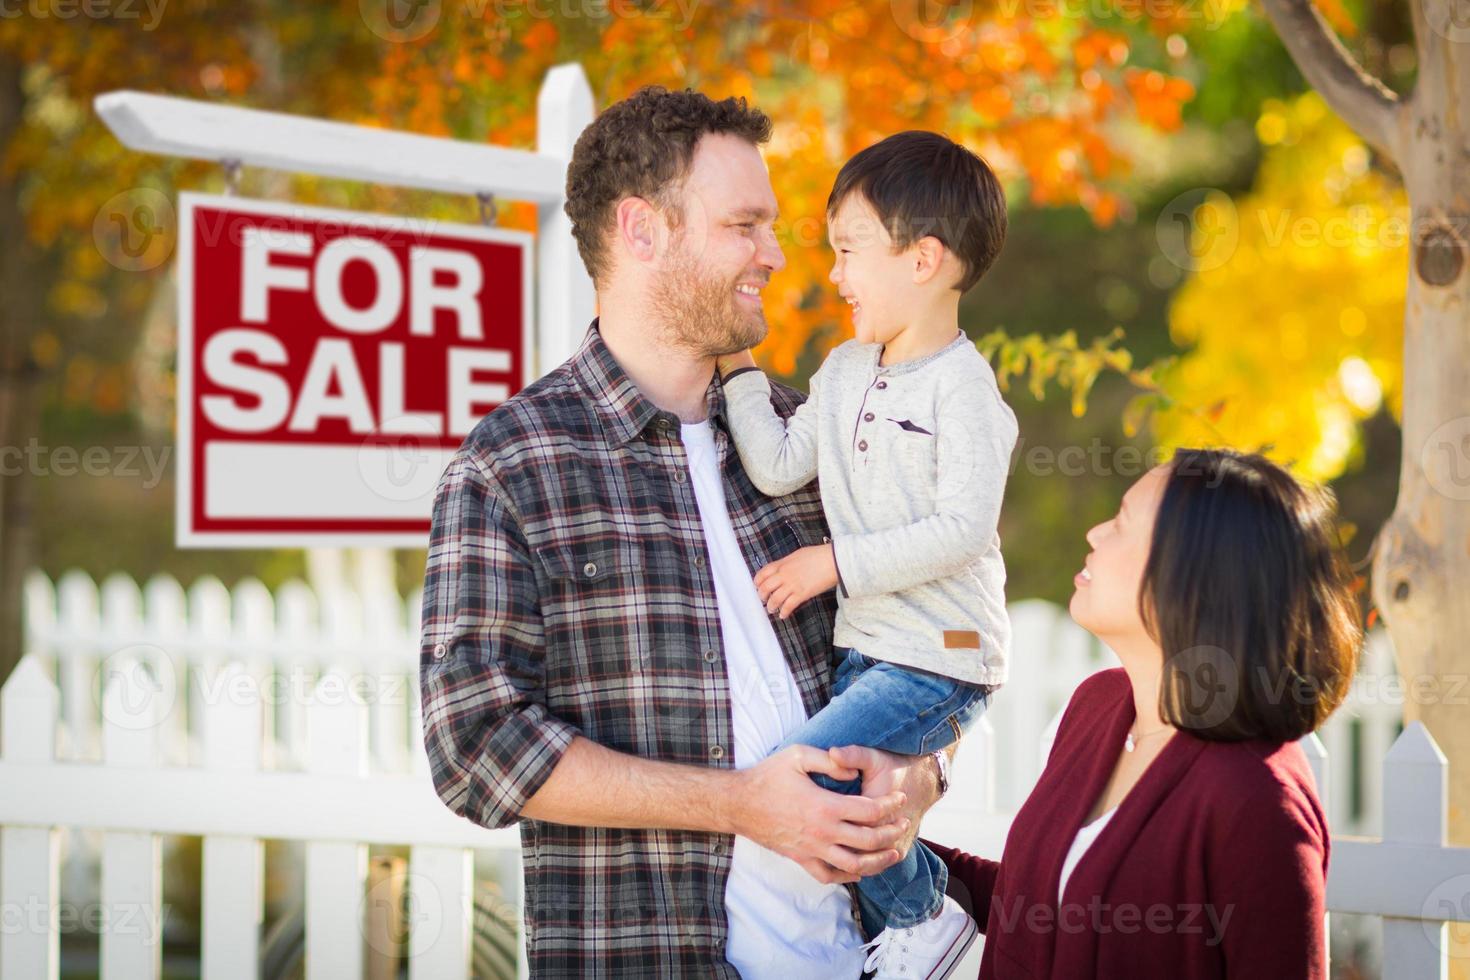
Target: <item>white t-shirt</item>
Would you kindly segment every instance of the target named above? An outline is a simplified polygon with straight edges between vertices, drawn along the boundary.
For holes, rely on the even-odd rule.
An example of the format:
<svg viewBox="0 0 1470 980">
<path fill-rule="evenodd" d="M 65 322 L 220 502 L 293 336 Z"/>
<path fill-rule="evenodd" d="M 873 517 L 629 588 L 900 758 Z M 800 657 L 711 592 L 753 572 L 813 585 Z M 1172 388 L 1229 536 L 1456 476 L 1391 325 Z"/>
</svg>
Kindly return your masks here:
<svg viewBox="0 0 1470 980">
<path fill-rule="evenodd" d="M 1065 888 L 1071 874 L 1082 857 L 1116 812 L 1116 806 L 1101 815 L 1090 823 L 1080 827 L 1064 860 L 1059 880 L 1058 893 L 1058 903 L 1061 903 Z"/>
<path fill-rule="evenodd" d="M 718 464 L 718 453 L 709 422 L 682 425 L 682 436 L 711 563 L 732 700 L 735 768 L 744 769 L 766 757 L 787 736 L 807 720 L 798 689 L 744 559 L 730 521 Z M 728 923 L 727 958 L 747 980 L 861 976 L 864 957 L 862 935 L 853 915 L 850 894 L 843 886 L 819 883 L 793 861 L 737 835 L 725 894 Z"/>
</svg>

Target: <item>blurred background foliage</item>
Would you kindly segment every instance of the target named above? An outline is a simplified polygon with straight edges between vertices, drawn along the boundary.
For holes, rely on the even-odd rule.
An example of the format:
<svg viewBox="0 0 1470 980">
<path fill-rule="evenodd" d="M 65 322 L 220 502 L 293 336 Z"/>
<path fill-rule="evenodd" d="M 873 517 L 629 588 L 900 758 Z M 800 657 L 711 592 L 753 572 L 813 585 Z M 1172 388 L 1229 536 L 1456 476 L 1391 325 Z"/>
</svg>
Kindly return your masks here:
<svg viewBox="0 0 1470 980">
<path fill-rule="evenodd" d="M 1263 17 L 1244 0 L 744 0 L 715 4 L 694 0 L 432 0 L 383 16 L 402 0 L 172 2 L 125 17 L 60 16 L 61 5 L 34 4 L 0 22 L 0 220 L 10 268 L 3 350 L 41 373 L 41 445 L 171 448 L 174 419 L 174 291 L 170 216 L 150 228 L 118 227 L 102 218 L 143 191 L 221 190 L 219 167 L 140 155 L 122 148 L 96 119 L 90 101 L 101 91 L 130 88 L 530 148 L 537 88 L 551 64 L 580 61 L 603 105 L 648 82 L 751 97 L 778 121 L 769 154 L 788 264 L 766 301 L 773 335 L 759 353 L 767 367 L 798 387 L 850 325 L 828 282 L 823 207 L 834 172 L 849 154 L 901 128 L 941 129 L 985 155 L 1005 180 L 1012 213 L 1003 256 L 961 307 L 965 330 L 1015 373 L 1007 393 L 1021 426 L 1001 528 L 1012 598 L 1068 599 L 1090 526 L 1111 516 L 1124 489 L 1173 445 L 1211 443 L 1263 449 L 1338 490 L 1358 561 L 1394 503 L 1406 219 L 1399 182 L 1310 94 Z M 71 567 L 102 574 L 258 577 L 271 586 L 305 571 L 302 551 L 180 551 L 173 547 L 173 463 L 161 475 L 37 476 L 36 564 L 53 576 Z M 240 194 L 468 222 L 478 219 L 474 200 L 247 170 Z M 1319 0 L 1319 6 L 1363 64 L 1401 89 L 1415 71 L 1404 12 L 1383 0 Z M 399 552 L 399 587 L 412 588 L 422 576 L 423 552 Z M 530 208 L 506 204 L 502 224 L 530 228 Z"/>
</svg>

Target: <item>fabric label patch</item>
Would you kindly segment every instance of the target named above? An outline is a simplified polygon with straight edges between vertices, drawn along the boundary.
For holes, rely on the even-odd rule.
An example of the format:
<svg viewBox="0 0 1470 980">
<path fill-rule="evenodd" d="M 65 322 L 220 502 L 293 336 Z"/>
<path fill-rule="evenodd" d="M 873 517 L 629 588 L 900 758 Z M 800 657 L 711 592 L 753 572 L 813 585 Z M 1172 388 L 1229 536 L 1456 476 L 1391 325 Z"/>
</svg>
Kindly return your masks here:
<svg viewBox="0 0 1470 980">
<path fill-rule="evenodd" d="M 979 631 L 969 630 L 945 630 L 943 634 L 944 648 L 949 649 L 959 649 L 968 648 L 979 649 L 981 645 Z"/>
</svg>

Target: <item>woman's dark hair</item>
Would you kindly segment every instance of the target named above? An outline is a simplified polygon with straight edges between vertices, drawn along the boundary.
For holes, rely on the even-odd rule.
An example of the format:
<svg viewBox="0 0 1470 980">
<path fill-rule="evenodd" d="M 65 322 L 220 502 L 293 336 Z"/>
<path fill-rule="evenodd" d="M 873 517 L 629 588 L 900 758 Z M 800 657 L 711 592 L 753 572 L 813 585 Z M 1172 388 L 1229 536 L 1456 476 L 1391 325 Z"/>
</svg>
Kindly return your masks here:
<svg viewBox="0 0 1470 980">
<path fill-rule="evenodd" d="M 1181 449 L 1173 457 L 1153 528 L 1150 551 L 1141 582 L 1139 604 L 1143 623 L 1165 654 L 1159 705 L 1161 719 L 1207 740 L 1294 740 L 1318 728 L 1345 697 L 1355 671 L 1363 634 L 1351 574 L 1335 522 L 1335 500 L 1329 489 L 1304 486 L 1278 465 L 1259 455 L 1212 449 Z"/>
<path fill-rule="evenodd" d="M 858 192 L 873 209 L 899 252 L 928 235 L 936 238 L 960 260 L 962 272 L 954 287 L 964 294 L 980 280 L 1000 253 L 1007 231 L 1007 208 L 1003 190 L 996 175 L 979 155 L 939 133 L 915 130 L 896 133 L 854 155 L 840 170 L 826 205 L 830 217 L 848 196 Z"/>
<path fill-rule="evenodd" d="M 694 90 L 671 91 L 659 86 L 647 86 L 601 112 L 577 139 L 567 173 L 565 211 L 583 261 L 593 281 L 600 284 L 607 273 L 607 238 L 613 227 L 616 207 L 624 197 L 639 196 L 663 207 L 672 226 L 677 227 L 683 217 L 670 190 L 687 175 L 699 139 L 707 133 L 731 134 L 758 146 L 770 140 L 773 124 L 761 110 L 747 105 L 743 96 L 716 101 Z"/>
</svg>

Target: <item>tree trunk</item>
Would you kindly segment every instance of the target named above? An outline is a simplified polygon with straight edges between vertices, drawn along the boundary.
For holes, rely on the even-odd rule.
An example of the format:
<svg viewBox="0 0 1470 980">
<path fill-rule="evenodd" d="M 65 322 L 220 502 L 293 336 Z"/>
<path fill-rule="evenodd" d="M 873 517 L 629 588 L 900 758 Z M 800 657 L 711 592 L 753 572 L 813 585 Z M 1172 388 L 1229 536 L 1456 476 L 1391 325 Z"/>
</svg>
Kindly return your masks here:
<svg viewBox="0 0 1470 980">
<path fill-rule="evenodd" d="M 23 656 L 22 602 L 24 578 L 33 561 L 34 543 L 31 517 L 34 478 L 26 469 L 26 444 L 38 432 L 40 377 L 31 353 L 31 342 L 42 315 L 43 296 L 35 251 L 26 231 L 20 200 L 22 176 L 0 174 L 0 241 L 6 244 L 0 251 L 0 392 L 0 446 L 20 449 L 20 465 L 11 464 L 12 474 L 0 476 L 0 686 Z M 20 63 L 0 55 L 0 147 L 8 145 L 23 123 L 24 96 Z"/>
<path fill-rule="evenodd" d="M 1404 330 L 1402 453 L 1397 507 L 1376 541 L 1372 593 L 1394 644 L 1405 696 L 1405 722 L 1423 721 L 1450 761 L 1448 831 L 1452 843 L 1470 846 L 1470 642 L 1470 366 L 1470 102 L 1470 28 L 1457 8 L 1458 0 L 1410 0 L 1418 64 L 1413 93 L 1402 101 L 1358 68 L 1308 0 L 1262 0 L 1267 12 L 1305 77 L 1356 132 L 1399 167 L 1410 203 L 1412 235 Z M 1467 929 L 1453 929 L 1451 976 L 1470 978 Z"/>
<path fill-rule="evenodd" d="M 1422 10 L 1415 10 L 1420 56 L 1418 83 L 1407 110 L 1406 144 L 1399 163 L 1410 202 L 1413 234 L 1405 320 L 1403 446 L 1398 501 L 1393 515 L 1379 536 L 1374 567 L 1374 597 L 1392 636 L 1407 693 L 1405 721 L 1423 720 L 1450 760 L 1450 835 L 1457 843 L 1470 844 L 1470 698 L 1462 683 L 1470 674 L 1470 471 L 1470 273 L 1465 237 L 1470 233 L 1470 129 L 1465 100 L 1470 97 L 1470 59 L 1460 59 L 1460 49 L 1426 23 Z"/>
<path fill-rule="evenodd" d="M 1405 721 L 1422 720 L 1449 759 L 1449 837 L 1454 844 L 1470 845 L 1470 605 L 1470 267 L 1470 74 L 1470 51 L 1442 0 L 1414 5 L 1419 65 L 1415 91 L 1406 109 L 1405 146 L 1399 161 L 1411 208 L 1412 230 L 1403 363 L 1403 449 L 1397 505 L 1379 537 L 1373 571 L 1373 595 L 1394 643 L 1406 695 Z M 1454 926 L 1452 977 L 1470 977 L 1470 935 L 1464 926 Z"/>
</svg>

